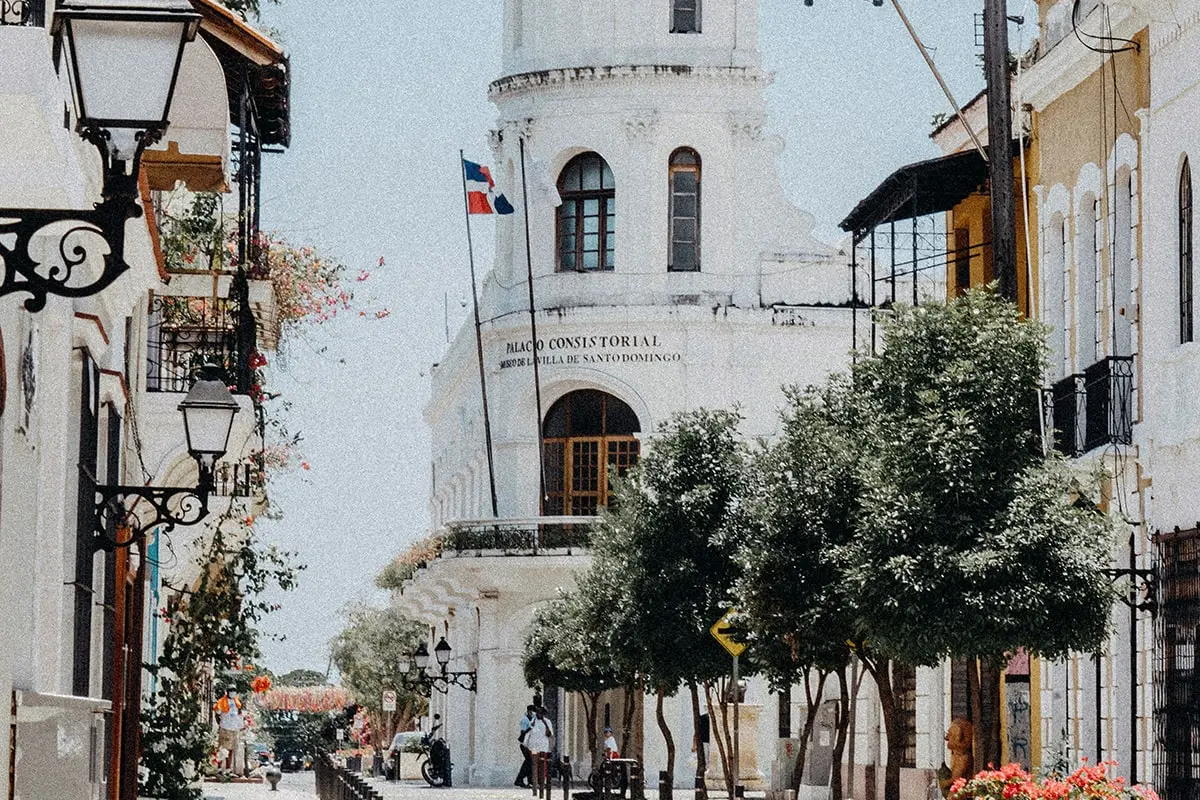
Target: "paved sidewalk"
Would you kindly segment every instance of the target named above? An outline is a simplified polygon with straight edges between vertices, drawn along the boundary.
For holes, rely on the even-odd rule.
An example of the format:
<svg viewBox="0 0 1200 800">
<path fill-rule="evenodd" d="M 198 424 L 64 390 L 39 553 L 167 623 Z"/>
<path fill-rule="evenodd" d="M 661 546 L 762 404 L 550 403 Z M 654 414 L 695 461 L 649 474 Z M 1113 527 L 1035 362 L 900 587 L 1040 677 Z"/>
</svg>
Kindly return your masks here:
<svg viewBox="0 0 1200 800">
<path fill-rule="evenodd" d="M 262 783 L 229 783 L 205 782 L 202 789 L 204 800 L 313 800 L 316 796 L 314 774 L 310 771 L 298 773 L 284 773 L 277 791 L 271 791 L 269 785 Z"/>
</svg>

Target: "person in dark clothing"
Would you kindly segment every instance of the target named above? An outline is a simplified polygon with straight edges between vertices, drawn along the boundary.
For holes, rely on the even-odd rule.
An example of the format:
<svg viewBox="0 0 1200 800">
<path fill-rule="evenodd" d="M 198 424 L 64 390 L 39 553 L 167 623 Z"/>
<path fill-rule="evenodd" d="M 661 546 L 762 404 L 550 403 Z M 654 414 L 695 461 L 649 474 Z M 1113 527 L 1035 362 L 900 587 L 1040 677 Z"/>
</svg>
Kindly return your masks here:
<svg viewBox="0 0 1200 800">
<path fill-rule="evenodd" d="M 532 761 L 531 752 L 525 744 L 525 740 L 535 717 L 535 705 L 527 705 L 527 710 L 520 720 L 518 742 L 523 758 L 523 762 L 515 781 L 514 785 L 523 788 L 530 788 L 532 776 Z"/>
</svg>

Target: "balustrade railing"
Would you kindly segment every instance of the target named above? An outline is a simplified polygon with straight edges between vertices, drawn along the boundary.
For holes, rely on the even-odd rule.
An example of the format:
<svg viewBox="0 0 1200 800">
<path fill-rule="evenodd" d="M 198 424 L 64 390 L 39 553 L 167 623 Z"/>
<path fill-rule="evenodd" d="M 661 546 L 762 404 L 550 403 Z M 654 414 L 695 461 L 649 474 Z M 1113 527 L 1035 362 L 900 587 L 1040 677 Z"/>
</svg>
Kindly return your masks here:
<svg viewBox="0 0 1200 800">
<path fill-rule="evenodd" d="M 500 551 L 506 554 L 536 555 L 544 551 L 571 551 L 589 548 L 598 519 L 594 517 L 545 517 L 526 520 L 495 520 L 454 522 L 447 525 L 444 552 L 467 553 L 489 551 Z"/>
<path fill-rule="evenodd" d="M 0 26 L 45 27 L 45 0 L 0 0 Z"/>
<path fill-rule="evenodd" d="M 214 494 L 221 497 L 240 498 L 250 497 L 261 493 L 264 483 L 263 471 L 258 467 L 251 464 L 239 463 L 219 463 L 216 468 L 214 476 Z"/>
<path fill-rule="evenodd" d="M 239 351 L 235 316 L 228 301 L 220 299 L 174 296 L 155 296 L 151 304 L 147 349 L 147 391 L 187 393 L 202 365 L 213 364 L 222 368 L 231 376 L 238 375 Z"/>
<path fill-rule="evenodd" d="M 1077 457 L 1099 447 L 1110 445 L 1128 445 L 1132 443 L 1133 407 L 1133 361 L 1131 356 L 1109 356 L 1089 366 L 1083 373 L 1070 375 L 1054 383 L 1046 392 L 1048 408 L 1047 420 L 1052 422 L 1055 449 L 1071 457 Z"/>
</svg>

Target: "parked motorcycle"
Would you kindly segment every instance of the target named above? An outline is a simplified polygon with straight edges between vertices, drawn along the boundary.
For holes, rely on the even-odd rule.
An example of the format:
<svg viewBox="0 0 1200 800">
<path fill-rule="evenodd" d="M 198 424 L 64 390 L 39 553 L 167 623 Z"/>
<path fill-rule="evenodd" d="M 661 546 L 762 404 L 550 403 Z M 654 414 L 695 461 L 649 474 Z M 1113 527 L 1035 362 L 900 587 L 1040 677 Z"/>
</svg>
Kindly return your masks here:
<svg viewBox="0 0 1200 800">
<path fill-rule="evenodd" d="M 420 757 L 420 770 L 423 778 L 431 787 L 452 786 L 452 765 L 449 748 L 443 738 L 433 738 L 431 734 L 425 734 L 421 739 L 422 749 Z"/>
</svg>

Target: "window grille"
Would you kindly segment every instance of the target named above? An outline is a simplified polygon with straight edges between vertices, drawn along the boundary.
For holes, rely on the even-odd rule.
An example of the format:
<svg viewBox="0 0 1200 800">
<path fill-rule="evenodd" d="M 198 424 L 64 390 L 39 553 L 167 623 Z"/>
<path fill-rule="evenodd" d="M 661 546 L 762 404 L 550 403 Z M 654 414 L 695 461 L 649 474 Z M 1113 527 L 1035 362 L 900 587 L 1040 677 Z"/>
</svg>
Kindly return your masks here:
<svg viewBox="0 0 1200 800">
<path fill-rule="evenodd" d="M 670 207 L 669 215 L 670 223 L 669 237 L 670 241 L 669 271 L 700 271 L 701 179 L 701 166 L 699 154 L 689 148 L 680 148 L 670 156 L 669 175 Z"/>
<path fill-rule="evenodd" d="M 562 201 L 557 213 L 558 225 L 558 272 L 571 272 L 613 271 L 615 264 L 615 184 L 611 170 L 605 160 L 595 153 L 585 153 L 572 159 L 563 170 L 558 180 L 558 188 Z"/>
<path fill-rule="evenodd" d="M 1193 204 L 1191 175 L 1189 162 L 1185 159 L 1181 172 L 1179 191 L 1179 213 L 1178 236 L 1180 300 L 1180 343 L 1193 342 Z"/>
<path fill-rule="evenodd" d="M 671 34 L 701 33 L 701 13 L 700 0 L 672 0 L 672 19 Z"/>
</svg>

